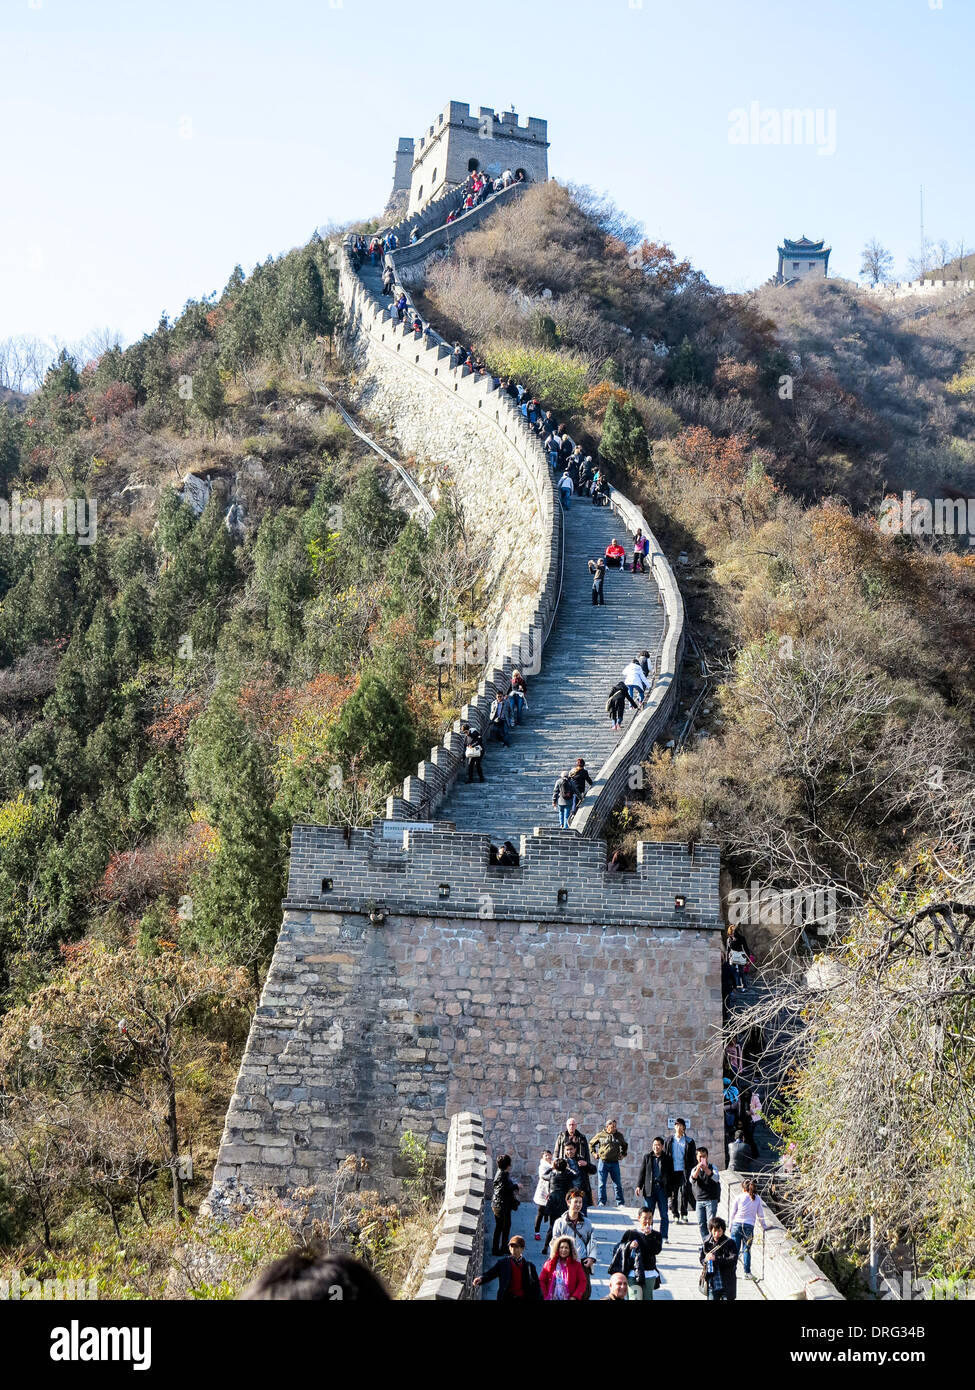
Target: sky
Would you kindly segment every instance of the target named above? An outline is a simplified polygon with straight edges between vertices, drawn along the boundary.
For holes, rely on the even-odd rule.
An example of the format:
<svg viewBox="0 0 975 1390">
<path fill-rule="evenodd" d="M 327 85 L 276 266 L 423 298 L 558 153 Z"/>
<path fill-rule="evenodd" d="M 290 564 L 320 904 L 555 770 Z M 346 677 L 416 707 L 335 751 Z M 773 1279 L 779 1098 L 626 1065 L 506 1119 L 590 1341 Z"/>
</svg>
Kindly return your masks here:
<svg viewBox="0 0 975 1390">
<path fill-rule="evenodd" d="M 975 243 L 975 180 L 971 178 L 973 0 L 421 0 L 0 0 L 0 127 L 5 135 L 0 177 L 0 339 L 20 333 L 67 342 L 107 327 L 131 342 L 191 299 L 223 288 L 237 262 L 245 268 L 306 241 L 316 227 L 380 213 L 390 190 L 397 137 L 422 133 L 451 99 L 548 119 L 550 175 L 597 189 L 728 290 L 750 289 L 775 273 L 781 237 L 824 237 L 833 248 L 829 272 L 856 278 L 864 242 L 875 237 L 892 251 L 899 274 L 920 246 L 919 191 L 923 184 L 926 236 Z M 782 112 L 808 108 L 818 115 L 809 139 L 783 143 Z"/>
</svg>

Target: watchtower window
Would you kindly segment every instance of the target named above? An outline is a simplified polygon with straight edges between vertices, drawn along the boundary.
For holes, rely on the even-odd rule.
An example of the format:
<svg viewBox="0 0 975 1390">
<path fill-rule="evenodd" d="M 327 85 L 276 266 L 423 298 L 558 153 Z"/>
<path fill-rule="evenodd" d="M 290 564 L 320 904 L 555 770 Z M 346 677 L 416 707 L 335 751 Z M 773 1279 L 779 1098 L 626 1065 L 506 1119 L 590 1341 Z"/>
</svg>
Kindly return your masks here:
<svg viewBox="0 0 975 1390">
<path fill-rule="evenodd" d="M 434 168 L 432 176 L 431 187 L 434 188 L 436 187 L 437 179 L 437 170 Z"/>
<path fill-rule="evenodd" d="M 523 168 L 519 168 L 515 170 L 515 178 L 521 180 L 527 181 L 528 176 L 526 170 Z"/>
<path fill-rule="evenodd" d="M 475 172 L 479 170 L 479 159 L 471 157 L 468 162 L 468 172 Z"/>
<path fill-rule="evenodd" d="M 424 186 L 420 185 L 418 191 L 418 195 L 417 193 L 418 200 L 422 199 L 423 195 L 423 187 Z"/>
</svg>

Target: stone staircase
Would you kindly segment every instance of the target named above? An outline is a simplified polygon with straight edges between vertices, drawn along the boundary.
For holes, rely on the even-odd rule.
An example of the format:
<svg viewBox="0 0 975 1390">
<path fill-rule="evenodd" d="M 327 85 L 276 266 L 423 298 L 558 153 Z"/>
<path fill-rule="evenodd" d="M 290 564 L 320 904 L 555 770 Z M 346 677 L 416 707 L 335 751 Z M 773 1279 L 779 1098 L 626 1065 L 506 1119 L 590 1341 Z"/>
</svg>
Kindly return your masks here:
<svg viewBox="0 0 975 1390">
<path fill-rule="evenodd" d="M 532 834 L 533 827 L 558 825 L 557 813 L 551 804 L 554 780 L 582 756 L 594 777 L 614 749 L 636 713 L 627 705 L 623 731 L 613 731 L 604 707 L 610 689 L 631 657 L 645 649 L 657 657 L 665 624 L 655 581 L 647 574 L 608 570 L 604 588 L 605 606 L 593 608 L 587 560 L 601 555 L 614 536 L 629 547 L 632 542 L 618 516 L 607 507 L 595 507 L 586 499 L 575 498 L 565 517 L 563 590 L 555 625 L 545 648 L 541 673 L 526 677 L 529 709 L 523 723 L 510 733 L 511 747 L 507 749 L 493 739 L 486 744 L 484 784 L 458 781 L 438 811 L 438 816 L 455 824 L 457 829 L 488 832 L 496 843 Z"/>
</svg>

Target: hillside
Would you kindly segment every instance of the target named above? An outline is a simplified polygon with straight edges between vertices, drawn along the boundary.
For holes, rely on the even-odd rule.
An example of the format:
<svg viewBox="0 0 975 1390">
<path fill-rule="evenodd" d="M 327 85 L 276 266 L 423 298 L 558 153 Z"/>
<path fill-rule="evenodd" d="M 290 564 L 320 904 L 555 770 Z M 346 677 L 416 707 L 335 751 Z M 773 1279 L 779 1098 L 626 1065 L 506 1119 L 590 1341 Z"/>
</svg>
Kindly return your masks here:
<svg viewBox="0 0 975 1390">
<path fill-rule="evenodd" d="M 20 415 L 0 409 L 0 473 L 7 496 L 85 498 L 89 535 L 0 535 L 0 1071 L 3 1081 L 0 1238 L 14 1267 L 50 1273 L 80 1260 L 108 1292 L 158 1293 L 177 1234 L 173 1216 L 195 1210 L 205 1192 L 235 1071 L 279 921 L 290 826 L 298 819 L 361 823 L 374 814 L 465 698 L 464 669 L 439 670 L 430 655 L 445 587 L 441 557 L 465 551 L 456 516 L 444 500 L 427 531 L 396 504 L 396 482 L 336 413 L 330 393 L 346 385 L 336 354 L 339 307 L 324 247 L 316 236 L 307 246 L 231 279 L 223 293 L 194 303 L 133 346 L 82 364 L 62 352 Z M 272 1213 L 258 1224 L 238 1278 L 291 1233 Z M 476 619 L 479 587 L 465 580 L 464 594 L 447 594 L 452 607 Z M 353 1195 L 341 1210 L 353 1223 L 360 1208 Z M 193 1177 L 180 1175 L 187 1152 L 194 1154 Z"/>
<path fill-rule="evenodd" d="M 363 824 L 451 720 L 465 697 L 464 672 L 440 670 L 430 656 L 442 612 L 475 622 L 489 596 L 447 559 L 465 551 L 462 521 L 443 500 L 428 531 L 405 514 L 365 446 L 343 426 L 328 393 L 347 387 L 338 355 L 340 305 L 319 238 L 197 302 L 131 347 L 83 364 L 62 353 L 22 412 L 0 409 L 0 482 L 7 494 L 85 498 L 97 508 L 98 544 L 53 535 L 0 536 L 0 1051 L 4 1260 L 21 1268 L 93 1268 L 111 1291 L 158 1292 L 184 1210 L 193 1213 L 204 1191 L 237 1058 L 278 927 L 287 841 L 295 820 Z M 885 537 L 874 520 L 885 491 L 972 491 L 975 312 L 961 304 L 907 328 L 851 286 L 836 282 L 729 297 L 664 244 L 647 242 L 611 204 L 553 182 L 535 186 L 461 241 L 429 276 L 421 305 L 439 329 L 539 396 L 641 506 L 680 570 L 689 614 L 719 679 L 693 743 L 679 759 L 660 752 L 612 827 L 624 851 L 638 838 L 719 841 L 729 881 L 836 886 L 846 926 L 897 888 L 901 908 L 924 900 L 939 867 L 969 894 L 975 669 L 975 567 L 964 539 Z M 351 1192 L 342 1237 L 380 1262 L 403 1214 L 384 1210 L 370 1227 Z M 934 1247 L 933 1221 L 954 1257 L 965 1248 L 958 1222 L 941 1206 L 911 1228 L 922 1248 Z M 270 1218 L 256 1223 L 240 1276 L 288 1234 Z M 833 1244 L 861 1235 L 837 1222 L 817 1227 L 814 1239 Z M 800 1116 L 791 1120 L 812 1165 L 823 1156 Z M 171 1035 L 149 1022 L 179 998 Z M 128 1040 L 139 1026 L 149 1037 L 136 1058 Z M 187 1146 L 197 1158 L 193 1178 L 180 1176 Z"/>
</svg>

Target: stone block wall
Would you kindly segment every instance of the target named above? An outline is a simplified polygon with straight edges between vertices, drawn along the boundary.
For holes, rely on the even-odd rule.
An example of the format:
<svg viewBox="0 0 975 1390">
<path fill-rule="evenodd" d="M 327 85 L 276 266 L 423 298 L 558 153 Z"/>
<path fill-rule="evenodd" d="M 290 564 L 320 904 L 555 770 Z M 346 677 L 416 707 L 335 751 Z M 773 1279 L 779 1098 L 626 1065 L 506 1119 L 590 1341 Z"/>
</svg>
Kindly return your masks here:
<svg viewBox="0 0 975 1390">
<path fill-rule="evenodd" d="M 557 608 L 561 585 L 562 516 L 544 451 L 509 398 L 496 390 L 490 377 L 452 366 L 449 347 L 434 333 L 418 337 L 406 329 L 353 271 L 346 244 L 339 253 L 339 286 L 347 316 L 346 344 L 355 369 L 360 404 L 374 418 L 386 423 L 404 451 L 446 466 L 444 486 L 450 486 L 471 532 L 487 546 L 483 583 L 490 596 L 483 621 L 489 656 L 477 694 L 447 735 L 389 803 L 388 815 L 404 819 L 427 819 L 445 797 L 463 764 L 460 722 L 484 723 L 496 683 L 504 680 L 515 666 L 535 672 Z M 446 214 L 462 202 L 462 194 L 451 194 L 393 228 L 402 243 L 416 225 L 421 240 L 392 254 L 397 276 L 402 282 L 407 266 L 420 278 L 426 260 L 504 201 L 522 195 L 523 185 L 512 185 L 464 215 L 460 222 L 445 227 Z"/>
<path fill-rule="evenodd" d="M 453 1113 L 473 1109 L 482 1115 L 489 1154 L 504 1147 L 528 1173 L 570 1110 L 591 1127 L 614 1114 L 636 1150 L 680 1112 L 694 1132 L 720 1152 L 722 1118 L 720 1072 L 705 1051 L 721 1018 L 717 850 L 691 860 L 682 846 L 642 846 L 640 873 L 606 875 L 600 845 L 575 837 L 533 836 L 527 864 L 510 871 L 487 865 L 488 836 L 404 830 L 404 845 L 390 847 L 376 834 L 372 854 L 355 831 L 345 849 L 343 831 L 298 826 L 283 926 L 230 1106 L 214 1181 L 238 1189 L 312 1187 L 352 1152 L 369 1159 L 378 1189 L 395 1192 L 399 1138 L 405 1128 L 443 1146 Z M 674 883 L 689 897 L 681 914 L 673 906 Z"/>
</svg>

